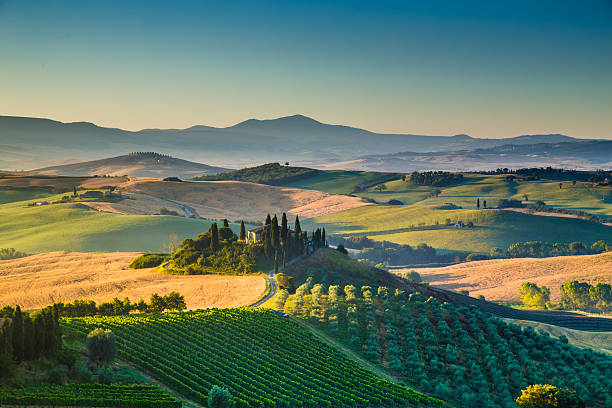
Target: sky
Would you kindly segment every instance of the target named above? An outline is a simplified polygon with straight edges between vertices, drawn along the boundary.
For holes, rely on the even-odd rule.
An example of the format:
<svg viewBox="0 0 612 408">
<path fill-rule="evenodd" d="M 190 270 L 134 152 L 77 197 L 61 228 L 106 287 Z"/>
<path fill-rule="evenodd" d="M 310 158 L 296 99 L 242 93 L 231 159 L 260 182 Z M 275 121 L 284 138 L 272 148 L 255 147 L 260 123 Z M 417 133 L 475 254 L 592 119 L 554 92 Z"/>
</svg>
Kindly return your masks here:
<svg viewBox="0 0 612 408">
<path fill-rule="evenodd" d="M 266 119 L 301 113 L 326 123 L 343 124 L 379 132 L 436 135 L 468 134 L 475 137 L 510 137 L 524 134 L 561 133 L 576 137 L 612 139 L 612 0 L 564 1 L 526 0 L 466 1 L 264 1 L 54 1 L 0 0 L 0 115 L 43 117 L 67 122 L 88 121 L 103 126 L 136 130 L 144 128 L 183 128 L 198 124 L 225 127 L 250 118 Z"/>
</svg>

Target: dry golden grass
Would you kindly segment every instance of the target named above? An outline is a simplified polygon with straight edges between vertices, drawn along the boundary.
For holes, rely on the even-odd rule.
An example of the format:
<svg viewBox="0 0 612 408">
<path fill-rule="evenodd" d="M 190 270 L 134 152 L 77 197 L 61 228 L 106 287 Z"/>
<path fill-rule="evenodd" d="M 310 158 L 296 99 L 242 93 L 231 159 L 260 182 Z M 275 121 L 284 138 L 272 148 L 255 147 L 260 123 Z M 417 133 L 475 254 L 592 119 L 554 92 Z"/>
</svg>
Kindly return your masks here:
<svg viewBox="0 0 612 408">
<path fill-rule="evenodd" d="M 279 187 L 251 183 L 232 181 L 170 182 L 164 182 L 157 179 L 138 178 L 119 185 L 119 191 L 132 199 L 110 204 L 103 207 L 98 204 L 87 204 L 95 206 L 100 210 L 131 214 L 141 214 L 159 210 L 161 206 L 176 210 L 181 215 L 182 211 L 173 202 L 178 202 L 194 209 L 201 217 L 217 219 L 226 218 L 230 220 L 247 220 L 251 221 L 262 220 L 269 214 L 285 212 L 307 218 L 328 214 L 370 204 L 361 198 L 329 194 L 318 191 Z"/>
<path fill-rule="evenodd" d="M 152 293 L 166 294 L 171 291 L 177 291 L 185 296 L 185 300 L 189 309 L 216 307 L 235 307 L 251 304 L 260 298 L 266 290 L 266 280 L 261 276 L 218 276 L 214 275 L 194 276 L 175 276 L 163 273 L 152 272 L 151 269 L 129 270 L 128 266 L 132 259 L 140 253 L 130 252 L 100 253 L 53 252 L 0 262 L 0 305 L 20 305 L 26 310 L 36 309 L 58 301 L 72 301 L 76 299 L 91 299 L 98 302 L 127 297 L 134 301 L 141 298 L 148 299 Z"/>
<path fill-rule="evenodd" d="M 441 288 L 453 290 L 467 289 L 471 295 L 483 295 L 487 300 L 500 301 L 520 301 L 518 290 L 521 284 L 526 281 L 532 281 L 539 285 L 547 285 L 551 290 L 551 301 L 558 301 L 560 296 L 559 287 L 562 283 L 572 280 L 586 281 L 592 284 L 598 282 L 612 283 L 612 252 L 595 255 L 571 256 L 547 258 L 524 258 L 491 260 L 470 262 L 439 268 L 425 268 L 415 269 L 422 277 L 424 281 Z"/>
</svg>

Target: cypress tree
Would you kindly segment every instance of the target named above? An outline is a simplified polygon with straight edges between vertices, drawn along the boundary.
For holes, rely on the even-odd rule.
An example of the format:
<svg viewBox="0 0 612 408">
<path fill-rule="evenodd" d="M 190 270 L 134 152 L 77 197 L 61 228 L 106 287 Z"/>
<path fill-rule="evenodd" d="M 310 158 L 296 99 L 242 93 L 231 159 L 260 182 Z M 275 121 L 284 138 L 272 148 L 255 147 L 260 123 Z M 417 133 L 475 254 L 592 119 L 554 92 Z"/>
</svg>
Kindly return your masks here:
<svg viewBox="0 0 612 408">
<path fill-rule="evenodd" d="M 223 225 L 224 227 L 228 227 L 229 229 L 229 223 L 227 219 L 224 219 L 223 221 Z"/>
<path fill-rule="evenodd" d="M 283 268 L 287 267 L 286 266 L 287 254 L 287 249 L 286 246 L 283 250 Z"/>
<path fill-rule="evenodd" d="M 32 320 L 28 314 L 24 314 L 23 324 L 24 342 L 24 360 L 31 360 L 36 356 L 35 349 L 36 345 L 35 340 L 34 326 Z"/>
<path fill-rule="evenodd" d="M 17 305 L 12 319 L 12 329 L 13 334 L 12 339 L 13 357 L 18 363 L 23 361 L 24 355 L 24 340 L 23 319 L 23 315 L 19 305 Z"/>
<path fill-rule="evenodd" d="M 211 225 L 209 232 L 210 230 L 210 249 L 215 252 L 219 249 L 219 243 L 218 228 L 216 222 Z"/>
<path fill-rule="evenodd" d="M 279 248 L 280 245 L 279 228 L 277 216 L 275 215 L 273 219 L 272 218 L 271 229 L 271 238 L 272 244 L 274 248 Z"/>
<path fill-rule="evenodd" d="M 326 236 L 326 232 L 324 227 L 322 230 L 322 234 L 321 243 L 322 247 L 327 247 Z"/>
<path fill-rule="evenodd" d="M 278 273 L 278 251 L 275 251 L 274 262 L 274 272 L 275 274 Z"/>
<path fill-rule="evenodd" d="M 280 235 L 281 241 L 284 246 L 287 241 L 288 227 L 288 225 L 287 218 L 285 213 L 282 214 L 281 227 L 281 231 Z"/>
<path fill-rule="evenodd" d="M 13 345 L 12 332 L 12 326 L 8 318 L 4 318 L 2 324 L 0 328 L 0 355 L 5 355 L 9 359 L 13 359 L 13 350 L 12 343 Z"/>
<path fill-rule="evenodd" d="M 244 221 L 241 221 L 240 230 L 240 237 L 239 237 L 241 241 L 244 241 L 246 238 L 246 232 L 245 228 Z"/>
<path fill-rule="evenodd" d="M 294 226 L 294 230 L 297 237 L 301 237 L 300 236 L 302 232 L 300 223 L 298 214 L 296 217 Z"/>
<path fill-rule="evenodd" d="M 271 247 L 270 228 L 268 228 L 263 230 L 263 241 L 264 251 L 266 258 L 270 258 L 271 256 Z"/>
<path fill-rule="evenodd" d="M 477 198 L 477 209 L 480 209 L 480 200 L 481 199 Z"/>
<path fill-rule="evenodd" d="M 271 223 L 271 219 L 270 214 L 268 214 L 265 221 L 265 225 L 270 225 Z"/>
</svg>

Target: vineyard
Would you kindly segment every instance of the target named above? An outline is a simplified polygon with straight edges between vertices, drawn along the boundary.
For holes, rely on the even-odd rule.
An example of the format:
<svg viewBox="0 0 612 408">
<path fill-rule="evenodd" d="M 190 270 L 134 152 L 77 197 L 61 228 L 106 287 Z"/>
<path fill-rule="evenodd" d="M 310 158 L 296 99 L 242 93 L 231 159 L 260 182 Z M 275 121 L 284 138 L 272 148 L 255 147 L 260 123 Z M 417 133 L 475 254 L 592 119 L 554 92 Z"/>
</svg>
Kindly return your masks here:
<svg viewBox="0 0 612 408">
<path fill-rule="evenodd" d="M 159 388 L 153 386 L 135 385 L 122 386 L 118 385 L 86 384 L 69 384 L 71 385 L 56 386 L 50 385 L 20 388 L 0 388 L 0 405 L 6 404 L 23 406 L 27 405 L 48 406 L 75 406 L 98 407 L 130 407 L 181 408 L 183 403 L 171 397 Z"/>
<path fill-rule="evenodd" d="M 243 308 L 239 309 L 217 309 L 161 314 L 145 314 L 109 317 L 92 317 L 63 319 L 63 328 L 85 334 L 95 327 L 110 329 L 116 334 L 121 356 L 187 398 L 206 405 L 209 390 L 215 385 L 229 388 L 236 407 L 347 407 L 392 406 L 408 407 L 425 406 L 443 406 L 442 402 L 408 388 L 377 377 L 330 346 L 319 340 L 310 332 L 291 320 L 281 318 L 267 310 Z"/>
<path fill-rule="evenodd" d="M 369 286 L 356 287 L 350 284 L 344 287 L 305 283 L 291 295 L 281 293 L 273 300 L 277 309 L 301 318 L 306 319 L 375 363 L 383 365 L 395 375 L 406 380 L 418 389 L 462 407 L 516 407 L 514 400 L 527 385 L 543 383 L 574 389 L 589 407 L 612 407 L 612 357 L 586 349 L 580 349 L 567 344 L 567 339 L 558 339 L 510 324 L 472 307 L 457 306 L 447 303 L 442 304 L 436 299 L 399 291 L 391 292 L 385 287 L 373 288 Z"/>
</svg>

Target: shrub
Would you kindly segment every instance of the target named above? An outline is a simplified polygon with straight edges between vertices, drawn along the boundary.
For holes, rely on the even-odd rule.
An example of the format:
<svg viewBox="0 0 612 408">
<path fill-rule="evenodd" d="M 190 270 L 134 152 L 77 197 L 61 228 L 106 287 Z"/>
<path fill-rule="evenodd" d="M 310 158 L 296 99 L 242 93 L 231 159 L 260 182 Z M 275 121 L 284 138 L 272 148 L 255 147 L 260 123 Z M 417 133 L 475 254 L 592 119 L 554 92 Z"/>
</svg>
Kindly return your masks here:
<svg viewBox="0 0 612 408">
<path fill-rule="evenodd" d="M 348 255 L 348 250 L 343 246 L 345 245 L 339 244 L 336 249 L 337 251 L 346 255 Z"/>
<path fill-rule="evenodd" d="M 151 268 L 156 267 L 160 265 L 168 259 L 167 255 L 158 253 L 147 253 L 137 257 L 130 263 L 129 268 L 132 269 L 136 269 Z"/>
<path fill-rule="evenodd" d="M 387 204 L 390 205 L 403 205 L 403 202 L 399 200 L 395 199 L 390 199 L 392 200 L 389 200 Z"/>
<path fill-rule="evenodd" d="M 550 290 L 546 286 L 538 287 L 536 283 L 530 282 L 524 282 L 519 289 L 519 294 L 521 297 L 524 304 L 528 306 L 532 306 L 541 308 L 545 308 L 547 303 L 550 299 Z"/>
</svg>

